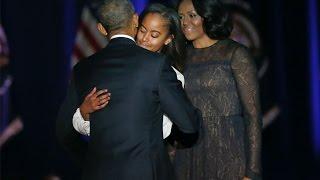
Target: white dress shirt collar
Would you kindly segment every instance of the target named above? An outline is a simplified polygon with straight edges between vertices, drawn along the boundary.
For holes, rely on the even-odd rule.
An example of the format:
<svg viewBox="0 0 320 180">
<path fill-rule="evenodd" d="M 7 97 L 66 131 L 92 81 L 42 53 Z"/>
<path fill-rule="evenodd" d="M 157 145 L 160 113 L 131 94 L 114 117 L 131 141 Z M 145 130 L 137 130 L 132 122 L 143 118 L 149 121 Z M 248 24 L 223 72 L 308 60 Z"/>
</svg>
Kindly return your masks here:
<svg viewBox="0 0 320 180">
<path fill-rule="evenodd" d="M 134 38 L 128 35 L 122 34 L 116 34 L 118 35 L 114 35 L 109 39 L 111 40 L 112 39 L 121 37 L 130 39 L 135 42 Z"/>
</svg>

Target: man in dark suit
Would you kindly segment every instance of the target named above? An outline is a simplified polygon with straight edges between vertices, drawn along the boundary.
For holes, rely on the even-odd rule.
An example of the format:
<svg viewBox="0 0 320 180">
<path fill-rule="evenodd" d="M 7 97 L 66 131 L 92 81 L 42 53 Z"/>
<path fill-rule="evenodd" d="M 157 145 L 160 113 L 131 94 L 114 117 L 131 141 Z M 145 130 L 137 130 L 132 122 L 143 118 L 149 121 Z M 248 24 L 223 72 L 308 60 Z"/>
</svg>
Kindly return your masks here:
<svg viewBox="0 0 320 180">
<path fill-rule="evenodd" d="M 136 45 L 134 39 L 138 25 L 138 18 L 131 3 L 127 0 L 104 0 L 98 10 L 99 24 L 100 31 L 107 35 L 110 43 L 99 52 L 79 62 L 73 69 L 73 74 L 66 98 L 61 108 L 57 122 L 57 133 L 60 140 L 82 166 L 83 172 L 82 179 L 87 180 L 102 180 L 106 179 L 127 180 L 151 180 L 155 179 L 164 180 L 174 179 L 173 171 L 166 148 L 163 143 L 162 128 L 162 117 L 165 112 L 181 132 L 188 134 L 197 134 L 200 128 L 201 116 L 198 110 L 190 103 L 167 58 L 163 55 L 146 50 Z M 86 144 L 72 126 L 72 115 L 88 93 L 94 86 L 100 89 L 108 89 L 113 95 L 107 107 L 90 114 L 90 141 Z"/>
</svg>

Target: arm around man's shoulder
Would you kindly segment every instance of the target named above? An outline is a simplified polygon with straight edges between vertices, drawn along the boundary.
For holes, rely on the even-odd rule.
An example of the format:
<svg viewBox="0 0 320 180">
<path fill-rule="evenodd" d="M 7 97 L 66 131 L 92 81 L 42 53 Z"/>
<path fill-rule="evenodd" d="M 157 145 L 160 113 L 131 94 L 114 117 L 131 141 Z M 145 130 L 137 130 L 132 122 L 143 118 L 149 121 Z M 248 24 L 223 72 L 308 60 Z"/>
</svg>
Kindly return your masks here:
<svg viewBox="0 0 320 180">
<path fill-rule="evenodd" d="M 202 119 L 200 111 L 195 108 L 190 101 L 187 96 L 181 85 L 181 82 L 178 80 L 175 72 L 171 66 L 169 57 L 162 60 L 159 75 L 159 94 L 161 107 L 165 113 L 182 132 L 187 133 L 195 133 L 199 132 Z"/>
</svg>

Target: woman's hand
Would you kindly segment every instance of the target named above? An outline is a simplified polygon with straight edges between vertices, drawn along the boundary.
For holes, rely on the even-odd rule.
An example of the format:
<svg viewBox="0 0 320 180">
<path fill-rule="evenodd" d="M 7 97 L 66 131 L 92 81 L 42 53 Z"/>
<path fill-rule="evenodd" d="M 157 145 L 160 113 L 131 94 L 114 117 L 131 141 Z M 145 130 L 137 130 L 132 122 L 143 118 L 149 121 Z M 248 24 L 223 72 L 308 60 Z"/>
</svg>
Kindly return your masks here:
<svg viewBox="0 0 320 180">
<path fill-rule="evenodd" d="M 89 119 L 89 114 L 96 111 L 101 109 L 105 107 L 108 103 L 110 99 L 111 95 L 112 94 L 107 92 L 109 91 L 106 89 L 97 91 L 97 89 L 95 86 L 92 91 L 86 96 L 83 102 L 80 107 L 80 112 L 84 120 L 88 121 Z"/>
</svg>

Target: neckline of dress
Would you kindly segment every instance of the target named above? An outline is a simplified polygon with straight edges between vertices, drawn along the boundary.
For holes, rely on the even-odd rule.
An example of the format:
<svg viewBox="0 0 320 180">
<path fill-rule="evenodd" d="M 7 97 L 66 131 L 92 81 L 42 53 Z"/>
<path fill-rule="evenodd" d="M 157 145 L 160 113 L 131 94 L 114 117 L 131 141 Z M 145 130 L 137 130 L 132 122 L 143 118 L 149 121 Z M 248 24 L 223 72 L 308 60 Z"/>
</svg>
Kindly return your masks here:
<svg viewBox="0 0 320 180">
<path fill-rule="evenodd" d="M 220 42 L 224 41 L 224 39 L 222 40 L 218 40 L 213 44 L 207 47 L 197 48 L 196 48 L 193 46 L 192 45 L 193 49 L 198 50 L 203 50 L 211 48 L 217 46 L 219 43 L 220 45 Z"/>
</svg>

